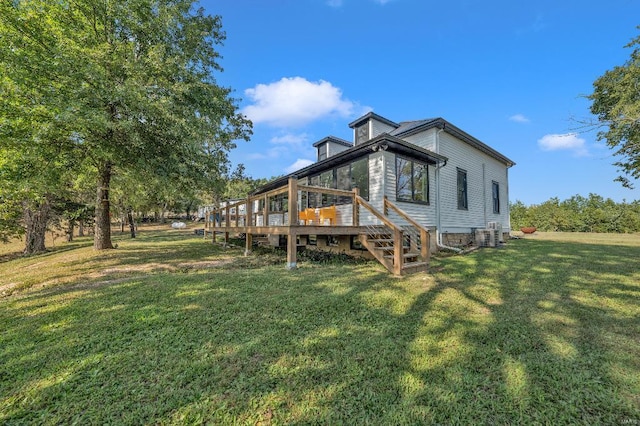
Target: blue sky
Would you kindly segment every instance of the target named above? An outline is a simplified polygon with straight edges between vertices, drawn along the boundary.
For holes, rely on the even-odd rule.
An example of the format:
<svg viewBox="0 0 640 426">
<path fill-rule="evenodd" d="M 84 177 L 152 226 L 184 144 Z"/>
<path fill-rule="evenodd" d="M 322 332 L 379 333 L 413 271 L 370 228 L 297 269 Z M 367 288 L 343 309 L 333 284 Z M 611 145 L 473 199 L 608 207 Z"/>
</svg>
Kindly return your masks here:
<svg viewBox="0 0 640 426">
<path fill-rule="evenodd" d="M 250 142 L 240 141 L 229 157 L 234 164 L 244 163 L 248 175 L 257 178 L 286 174 L 316 159 L 313 143 L 331 134 L 351 141 L 352 132 L 347 123 L 370 110 L 395 122 L 441 116 L 518 163 L 510 171 L 510 199 L 530 204 L 541 203 L 552 197 L 566 198 L 594 193 L 619 201 L 640 199 L 640 188 L 631 191 L 612 181 L 617 175 L 611 150 L 597 140 L 595 131 L 584 133 L 579 122 L 592 119 L 587 98 L 595 78 L 629 58 L 630 50 L 623 47 L 639 33 L 640 2 L 636 0 L 584 1 L 496 1 L 450 0 L 446 2 L 418 0 L 200 0 L 208 13 L 220 15 L 228 38 L 221 48 L 223 73 L 217 75 L 218 84 L 232 88 L 243 112 L 254 121 L 254 134 Z"/>
</svg>

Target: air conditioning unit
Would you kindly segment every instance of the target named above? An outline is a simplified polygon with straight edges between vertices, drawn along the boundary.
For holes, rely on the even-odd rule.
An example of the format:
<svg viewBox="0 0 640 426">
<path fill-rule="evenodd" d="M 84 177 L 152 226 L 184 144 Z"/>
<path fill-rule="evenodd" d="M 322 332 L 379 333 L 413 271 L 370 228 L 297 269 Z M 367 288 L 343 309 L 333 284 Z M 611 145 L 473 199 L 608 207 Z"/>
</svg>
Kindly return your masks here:
<svg viewBox="0 0 640 426">
<path fill-rule="evenodd" d="M 491 245 L 491 235 L 493 231 L 485 229 L 477 229 L 475 232 L 475 240 L 478 247 L 490 247 Z"/>
<path fill-rule="evenodd" d="M 494 237 L 497 244 L 498 243 L 503 243 L 504 241 L 503 233 L 502 228 L 502 224 L 499 222 L 492 221 L 487 223 L 487 229 L 489 229 L 498 233 L 497 237 Z"/>
<path fill-rule="evenodd" d="M 498 229 L 490 229 L 486 231 L 489 233 L 489 247 L 497 247 L 500 241 Z"/>
</svg>

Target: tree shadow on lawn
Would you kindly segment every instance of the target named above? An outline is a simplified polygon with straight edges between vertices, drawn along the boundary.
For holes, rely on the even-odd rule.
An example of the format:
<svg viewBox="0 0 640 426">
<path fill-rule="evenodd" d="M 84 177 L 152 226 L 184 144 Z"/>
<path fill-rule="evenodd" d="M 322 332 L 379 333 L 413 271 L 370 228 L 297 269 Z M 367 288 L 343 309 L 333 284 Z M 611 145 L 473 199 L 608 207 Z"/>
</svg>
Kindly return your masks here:
<svg viewBox="0 0 640 426">
<path fill-rule="evenodd" d="M 252 269 L 228 269 L 196 274 L 161 274 L 102 287 L 42 293 L 8 301 L 0 312 L 4 342 L 0 357 L 0 420 L 51 423 L 203 423 L 374 423 L 510 423 L 529 420 L 545 423 L 616 423 L 640 418 L 637 392 L 638 350 L 637 288 L 625 282 L 639 271 L 629 260 L 637 258 L 638 249 L 529 241 L 520 241 L 503 250 L 483 250 L 470 256 L 440 259 L 436 276 L 417 275 L 400 281 L 389 277 L 379 266 L 305 266 L 292 273 L 278 265 Z"/>
</svg>

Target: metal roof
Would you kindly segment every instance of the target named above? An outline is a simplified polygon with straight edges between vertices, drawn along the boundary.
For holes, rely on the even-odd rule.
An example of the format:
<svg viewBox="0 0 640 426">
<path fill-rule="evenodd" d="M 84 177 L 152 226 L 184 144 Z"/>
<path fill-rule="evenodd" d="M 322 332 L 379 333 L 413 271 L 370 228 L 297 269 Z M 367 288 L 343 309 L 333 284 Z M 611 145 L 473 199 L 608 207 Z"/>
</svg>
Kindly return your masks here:
<svg viewBox="0 0 640 426">
<path fill-rule="evenodd" d="M 352 143 L 343 139 L 333 136 L 328 136 L 316 142 L 311 146 L 316 147 L 317 147 L 324 143 L 328 142 L 332 142 L 340 145 L 348 147 L 352 147 L 353 145 Z"/>
<path fill-rule="evenodd" d="M 365 121 L 371 118 L 396 128 L 400 125 L 392 121 L 373 112 L 370 112 L 350 123 L 348 127 L 353 128 Z"/>
</svg>

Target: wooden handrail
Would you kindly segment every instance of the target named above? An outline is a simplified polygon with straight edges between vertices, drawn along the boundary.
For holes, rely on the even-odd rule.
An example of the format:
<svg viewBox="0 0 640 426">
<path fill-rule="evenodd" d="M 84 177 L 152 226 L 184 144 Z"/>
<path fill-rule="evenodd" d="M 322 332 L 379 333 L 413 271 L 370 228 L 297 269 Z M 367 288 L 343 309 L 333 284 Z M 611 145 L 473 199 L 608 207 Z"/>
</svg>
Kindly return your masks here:
<svg viewBox="0 0 640 426">
<path fill-rule="evenodd" d="M 387 196 L 385 194 L 384 199 L 384 203 L 385 207 L 389 207 L 392 209 L 400 216 L 412 225 L 421 230 L 428 230 L 412 218 L 405 212 L 392 202 L 388 200 Z"/>
<path fill-rule="evenodd" d="M 352 198 L 354 194 L 353 191 L 349 191 L 330 188 L 302 185 L 298 185 L 298 190 L 309 192 L 318 193 L 329 194 L 333 195 L 344 196 Z"/>
<path fill-rule="evenodd" d="M 412 218 L 401 209 L 393 203 L 389 201 L 385 194 L 383 204 L 385 208 L 389 207 L 393 210 L 404 219 L 412 225 L 417 228 L 420 233 L 421 245 L 421 257 L 423 261 L 428 262 L 430 257 L 430 252 L 429 248 L 430 244 L 430 234 L 428 230 Z"/>
<path fill-rule="evenodd" d="M 356 201 L 358 204 L 364 206 L 371 213 L 384 223 L 386 225 L 395 230 L 401 230 L 403 229 L 388 218 L 382 214 L 370 204 L 360 196 L 357 196 Z"/>
</svg>

